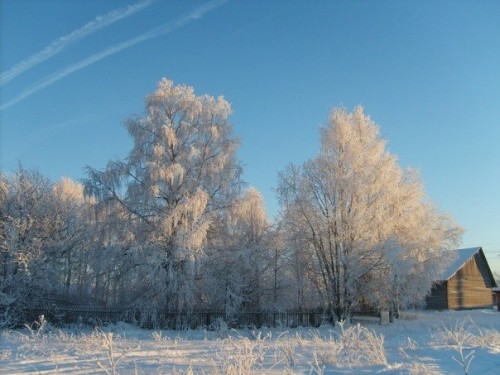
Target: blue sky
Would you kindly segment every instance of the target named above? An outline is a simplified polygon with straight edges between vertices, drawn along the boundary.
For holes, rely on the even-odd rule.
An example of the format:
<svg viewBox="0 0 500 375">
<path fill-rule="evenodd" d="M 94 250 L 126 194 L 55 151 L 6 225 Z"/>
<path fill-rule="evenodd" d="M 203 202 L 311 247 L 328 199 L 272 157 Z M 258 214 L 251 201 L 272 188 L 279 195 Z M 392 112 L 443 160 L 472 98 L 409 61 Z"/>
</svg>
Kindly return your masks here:
<svg viewBox="0 0 500 375">
<path fill-rule="evenodd" d="M 359 103 L 379 125 L 391 152 L 397 154 L 402 165 L 419 169 L 427 192 L 440 209 L 453 215 L 466 230 L 462 246 L 482 246 L 496 272 L 500 273 L 500 20 L 500 1 L 372 1 L 262 1 L 194 1 L 0 0 L 0 170 L 7 172 L 15 170 L 19 160 L 26 167 L 35 167 L 55 181 L 63 175 L 76 179 L 85 177 L 84 166 L 103 168 L 108 160 L 125 157 L 132 144 L 122 124 L 128 116 L 142 113 L 145 97 L 162 77 L 193 86 L 198 94 L 224 95 L 235 110 L 231 118 L 235 134 L 243 141 L 238 155 L 244 166 L 244 179 L 263 193 L 271 216 L 278 211 L 274 190 L 278 174 L 289 162 L 300 163 L 315 155 L 319 146 L 319 128 L 335 105 L 352 108 Z"/>
</svg>

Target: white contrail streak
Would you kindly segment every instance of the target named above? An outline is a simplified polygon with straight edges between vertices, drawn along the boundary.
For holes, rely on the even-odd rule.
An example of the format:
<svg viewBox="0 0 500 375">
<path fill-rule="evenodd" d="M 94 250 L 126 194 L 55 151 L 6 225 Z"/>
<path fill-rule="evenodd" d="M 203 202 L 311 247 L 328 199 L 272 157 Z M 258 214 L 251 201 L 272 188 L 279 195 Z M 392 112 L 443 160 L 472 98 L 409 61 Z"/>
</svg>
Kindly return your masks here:
<svg viewBox="0 0 500 375">
<path fill-rule="evenodd" d="M 98 16 L 83 26 L 69 33 L 54 40 L 48 45 L 41 50 L 21 61 L 8 70 L 0 74 L 0 86 L 10 81 L 19 75 L 54 56 L 78 41 L 122 19 L 130 16 L 138 12 L 151 5 L 154 0 L 144 0 L 135 4 L 122 8 L 114 10 L 106 14 Z"/>
<path fill-rule="evenodd" d="M 69 66 L 53 74 L 48 76 L 19 94 L 18 96 L 0 106 L 0 110 L 4 110 L 14 105 L 28 97 L 60 80 L 71 74 L 99 61 L 122 50 L 126 49 L 144 41 L 163 35 L 167 34 L 181 27 L 194 20 L 199 19 L 206 13 L 224 4 L 228 0 L 215 0 L 207 3 L 197 8 L 188 14 L 180 17 L 163 25 L 153 29 L 136 37 L 106 49 L 87 58 L 79 62 Z"/>
</svg>

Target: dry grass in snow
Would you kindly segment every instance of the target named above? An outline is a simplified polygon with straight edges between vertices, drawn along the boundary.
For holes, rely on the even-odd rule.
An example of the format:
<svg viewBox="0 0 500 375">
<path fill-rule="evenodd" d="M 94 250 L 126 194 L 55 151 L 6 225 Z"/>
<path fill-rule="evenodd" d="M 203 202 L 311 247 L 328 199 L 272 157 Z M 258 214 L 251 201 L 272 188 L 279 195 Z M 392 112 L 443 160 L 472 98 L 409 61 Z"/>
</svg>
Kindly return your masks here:
<svg viewBox="0 0 500 375">
<path fill-rule="evenodd" d="M 188 331 L 159 331 L 143 330 L 121 322 L 98 330 L 79 328 L 59 330 L 46 325 L 32 325 L 21 330 L 5 330 L 0 332 L 0 374 L 202 374 L 211 375 L 280 374 L 384 373 L 399 374 L 496 374 L 500 365 L 500 313 L 485 310 L 470 312 L 415 312 L 415 319 L 398 321 L 388 326 L 372 325 L 368 326 L 340 324 L 334 327 L 322 327 L 318 329 L 292 329 L 281 331 L 276 329 L 211 331 L 200 330 Z"/>
</svg>

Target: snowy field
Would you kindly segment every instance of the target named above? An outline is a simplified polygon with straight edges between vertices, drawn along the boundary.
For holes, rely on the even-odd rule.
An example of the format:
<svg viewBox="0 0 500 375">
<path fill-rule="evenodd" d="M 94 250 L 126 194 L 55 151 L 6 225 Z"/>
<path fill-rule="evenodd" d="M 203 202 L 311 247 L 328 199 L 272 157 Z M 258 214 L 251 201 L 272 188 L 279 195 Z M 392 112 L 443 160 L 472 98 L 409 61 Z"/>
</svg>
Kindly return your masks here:
<svg viewBox="0 0 500 375">
<path fill-rule="evenodd" d="M 403 374 L 466 374 L 500 374 L 500 313 L 489 310 L 452 312 L 407 312 L 404 317 L 393 324 L 382 326 L 376 324 L 323 326 L 318 329 L 306 328 L 288 329 L 228 330 L 223 327 L 217 331 L 196 330 L 190 331 L 172 331 L 144 330 L 122 322 L 97 330 L 76 327 L 61 330 L 49 327 L 40 332 L 36 329 L 6 330 L 0 332 L 0 374 L 196 374 L 358 374 L 362 373 Z"/>
</svg>

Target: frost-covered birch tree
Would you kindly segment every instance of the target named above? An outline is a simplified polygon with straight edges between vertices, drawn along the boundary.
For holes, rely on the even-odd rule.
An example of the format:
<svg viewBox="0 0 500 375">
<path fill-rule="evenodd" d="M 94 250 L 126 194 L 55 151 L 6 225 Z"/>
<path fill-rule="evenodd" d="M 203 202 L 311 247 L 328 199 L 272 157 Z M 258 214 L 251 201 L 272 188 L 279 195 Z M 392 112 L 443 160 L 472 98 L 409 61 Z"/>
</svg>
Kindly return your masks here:
<svg viewBox="0 0 500 375">
<path fill-rule="evenodd" d="M 56 229 L 56 224 L 51 221 L 52 198 L 50 181 L 37 171 L 29 171 L 20 166 L 14 174 L 9 176 L 2 176 L 0 184 L 1 244 L 2 248 L 0 278 L 0 325 L 7 325 L 17 324 L 23 319 L 25 307 L 43 304 L 43 292 L 51 288 L 54 283 L 53 274 L 46 273 L 48 263 L 53 260 L 49 251 L 50 241 Z"/>
<path fill-rule="evenodd" d="M 210 301 L 211 307 L 223 307 L 227 315 L 232 318 L 237 318 L 238 314 L 244 312 L 256 312 L 261 310 L 263 303 L 263 298 L 270 292 L 269 277 L 268 272 L 271 266 L 272 251 L 269 246 L 270 224 L 268 220 L 261 193 L 254 188 L 250 188 L 237 198 L 213 227 L 209 236 L 209 241 L 204 262 L 204 279 L 206 299 Z"/>
<path fill-rule="evenodd" d="M 266 294 L 264 283 L 264 278 L 270 265 L 270 260 L 271 252 L 268 246 L 269 240 L 268 236 L 270 227 L 262 195 L 258 190 L 252 187 L 247 190 L 240 199 L 235 202 L 229 210 L 229 216 L 231 228 L 230 233 L 237 241 L 236 246 L 241 252 L 243 261 L 240 270 L 244 280 L 243 297 L 244 295 L 243 308 L 247 311 L 259 311 L 261 307 L 263 294 Z"/>
<path fill-rule="evenodd" d="M 370 280 L 371 290 L 369 300 L 378 307 L 389 308 L 392 316 L 399 317 L 399 309 L 410 306 L 417 307 L 422 304 L 433 283 L 436 279 L 436 275 L 440 275 L 446 266 L 453 260 L 445 250 L 456 248 L 460 242 L 462 230 L 451 217 L 438 211 L 424 196 L 421 188 L 414 200 L 405 200 L 406 206 L 402 205 L 397 215 L 393 238 L 386 242 L 384 248 L 383 271 L 372 274 Z M 420 195 L 420 200 L 416 199 Z"/>
<path fill-rule="evenodd" d="M 110 162 L 104 171 L 89 170 L 91 185 L 112 200 L 117 201 L 130 216 L 129 220 L 136 251 L 142 262 L 147 261 L 150 269 L 144 282 L 144 294 L 159 307 L 168 307 L 178 309 L 190 307 L 193 302 L 193 282 L 196 271 L 196 259 L 202 248 L 215 213 L 227 206 L 239 188 L 240 167 L 236 157 L 238 142 L 233 135 L 231 126 L 228 120 L 231 110 L 229 103 L 222 97 L 215 98 L 207 95 L 196 96 L 192 87 L 175 84 L 167 79 L 161 79 L 156 91 L 147 96 L 144 116 L 132 117 L 126 121 L 126 127 L 133 141 L 133 147 L 125 160 Z"/>
<path fill-rule="evenodd" d="M 93 238 L 90 225 L 92 217 L 92 207 L 94 203 L 94 198 L 84 196 L 84 186 L 80 183 L 74 181 L 64 176 L 60 181 L 54 184 L 52 188 L 53 202 L 50 217 L 54 227 L 50 240 L 48 249 L 53 259 L 51 263 L 51 272 L 57 274 L 53 277 L 59 280 L 58 284 L 64 285 L 63 290 L 67 296 L 82 296 L 89 289 L 90 279 L 85 277 L 90 267 L 87 254 L 92 251 Z"/>
<path fill-rule="evenodd" d="M 411 170 L 403 171 L 399 166 L 396 157 L 386 150 L 386 141 L 381 138 L 378 127 L 363 111 L 359 106 L 351 113 L 343 109 L 333 109 L 327 125 L 321 128 L 321 149 L 318 156 L 300 166 L 290 166 L 280 174 L 278 194 L 283 207 L 285 221 L 291 236 L 304 239 L 312 268 L 317 277 L 319 289 L 335 317 L 340 320 L 349 317 L 352 309 L 358 304 L 368 301 L 374 275 L 384 275 L 384 280 L 390 277 L 388 271 L 391 267 L 387 254 L 395 242 L 415 264 L 421 266 L 423 260 L 436 261 L 442 249 L 460 237 L 460 230 L 452 220 L 439 220 L 441 214 L 426 204 L 422 186 Z M 427 218 L 432 224 L 422 226 L 423 217 Z M 427 282 L 419 285 L 426 290 L 431 287 Z M 417 267 L 423 272 L 428 272 L 426 267 Z"/>
<path fill-rule="evenodd" d="M 88 255 L 92 250 L 90 246 L 89 219 L 91 199 L 83 195 L 83 185 L 66 178 L 55 184 L 35 170 L 27 170 L 20 166 L 13 175 L 0 175 L 0 326 L 22 323 L 27 308 L 43 307 L 56 301 L 70 303 L 88 292 L 93 287 L 90 278 L 80 277 L 93 268 Z"/>
</svg>

